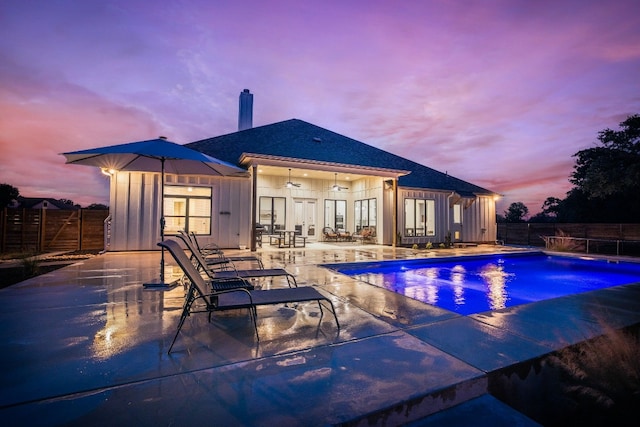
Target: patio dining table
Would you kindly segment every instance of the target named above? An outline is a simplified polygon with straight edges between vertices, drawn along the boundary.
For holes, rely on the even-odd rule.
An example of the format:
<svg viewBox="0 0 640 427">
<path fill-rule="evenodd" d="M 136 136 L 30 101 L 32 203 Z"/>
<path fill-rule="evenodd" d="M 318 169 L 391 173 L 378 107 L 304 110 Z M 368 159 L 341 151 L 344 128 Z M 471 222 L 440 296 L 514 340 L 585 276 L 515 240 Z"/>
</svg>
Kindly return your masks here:
<svg viewBox="0 0 640 427">
<path fill-rule="evenodd" d="M 305 247 L 306 241 L 306 237 L 298 236 L 296 234 L 297 230 L 276 230 L 274 234 L 270 235 L 270 245 L 276 245 L 280 248 L 285 248 L 298 247 L 296 244 L 296 240 L 301 239 L 302 243 L 301 247 Z"/>
</svg>

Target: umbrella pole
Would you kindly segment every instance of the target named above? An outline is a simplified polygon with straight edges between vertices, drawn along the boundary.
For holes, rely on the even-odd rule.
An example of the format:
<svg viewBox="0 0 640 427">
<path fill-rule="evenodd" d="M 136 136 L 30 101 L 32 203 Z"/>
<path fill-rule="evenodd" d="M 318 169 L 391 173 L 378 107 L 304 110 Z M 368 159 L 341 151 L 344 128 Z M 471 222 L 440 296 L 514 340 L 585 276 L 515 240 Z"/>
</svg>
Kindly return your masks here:
<svg viewBox="0 0 640 427">
<path fill-rule="evenodd" d="M 170 283 L 165 283 L 165 259 L 164 261 L 165 250 L 163 246 L 161 249 L 160 276 L 160 280 L 144 284 L 145 289 L 146 288 L 161 290 L 167 290 L 171 289 L 177 285 L 177 281 Z M 161 178 L 160 217 L 160 231 L 161 241 L 164 241 L 164 230 L 165 226 L 164 207 L 164 185 L 165 163 L 165 158 L 161 157 Z"/>
<path fill-rule="evenodd" d="M 164 210 L 164 184 L 165 162 L 164 156 L 161 160 L 161 187 L 160 208 L 161 206 L 160 214 L 161 212 L 160 222 L 161 242 L 164 242 L 164 229 L 165 225 Z M 164 277 L 165 273 L 164 268 L 165 264 L 164 257 L 164 245 L 161 249 L 161 261 L 160 280 L 161 284 L 165 284 Z"/>
</svg>

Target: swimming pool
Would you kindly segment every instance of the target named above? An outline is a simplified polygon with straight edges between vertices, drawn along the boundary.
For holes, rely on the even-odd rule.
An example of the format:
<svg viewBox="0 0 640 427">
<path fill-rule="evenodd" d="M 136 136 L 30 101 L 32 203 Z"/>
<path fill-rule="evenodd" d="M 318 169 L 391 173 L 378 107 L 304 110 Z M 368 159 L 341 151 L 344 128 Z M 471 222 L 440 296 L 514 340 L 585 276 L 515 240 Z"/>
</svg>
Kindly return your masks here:
<svg viewBox="0 0 640 427">
<path fill-rule="evenodd" d="M 356 263 L 326 264 L 322 266 L 370 284 L 384 288 L 417 300 L 465 315 L 504 308 L 567 295 L 574 294 L 631 283 L 640 282 L 640 263 L 610 261 L 551 255 L 541 252 L 534 253 L 486 255 L 444 258 L 402 260 Z"/>
</svg>

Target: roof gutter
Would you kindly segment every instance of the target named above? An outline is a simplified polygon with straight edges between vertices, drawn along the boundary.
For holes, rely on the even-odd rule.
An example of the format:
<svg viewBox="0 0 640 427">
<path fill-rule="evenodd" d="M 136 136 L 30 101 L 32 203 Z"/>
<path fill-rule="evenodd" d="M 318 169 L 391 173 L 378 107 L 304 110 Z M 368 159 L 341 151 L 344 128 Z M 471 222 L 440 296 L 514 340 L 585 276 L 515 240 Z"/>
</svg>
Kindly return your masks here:
<svg viewBox="0 0 640 427">
<path fill-rule="evenodd" d="M 289 167 L 294 163 L 296 167 L 342 173 L 356 173 L 364 175 L 380 176 L 391 178 L 397 178 L 401 176 L 408 175 L 412 171 L 383 168 L 378 168 L 351 164 L 330 162 L 312 160 L 279 156 L 250 153 L 243 153 L 240 157 L 239 164 L 245 167 L 260 165 L 268 166 Z"/>
</svg>

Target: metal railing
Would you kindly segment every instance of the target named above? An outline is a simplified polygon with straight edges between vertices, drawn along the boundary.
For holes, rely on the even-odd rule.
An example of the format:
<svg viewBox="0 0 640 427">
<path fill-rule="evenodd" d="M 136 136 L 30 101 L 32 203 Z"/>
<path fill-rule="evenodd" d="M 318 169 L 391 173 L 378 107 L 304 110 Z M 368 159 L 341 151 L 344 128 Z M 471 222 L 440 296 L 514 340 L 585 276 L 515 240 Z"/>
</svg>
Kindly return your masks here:
<svg viewBox="0 0 640 427">
<path fill-rule="evenodd" d="M 589 238 L 581 238 L 566 236 L 539 236 L 545 241 L 545 249 L 561 251 L 578 252 L 605 254 L 611 254 L 615 245 L 615 255 L 619 256 L 624 254 L 625 250 L 625 246 L 637 248 L 640 247 L 640 241 L 634 240 L 609 239 Z"/>
<path fill-rule="evenodd" d="M 104 248 L 102 252 L 104 252 L 108 251 L 110 247 L 111 235 L 111 227 L 112 217 L 110 213 L 104 220 L 103 226 L 104 228 Z"/>
</svg>

